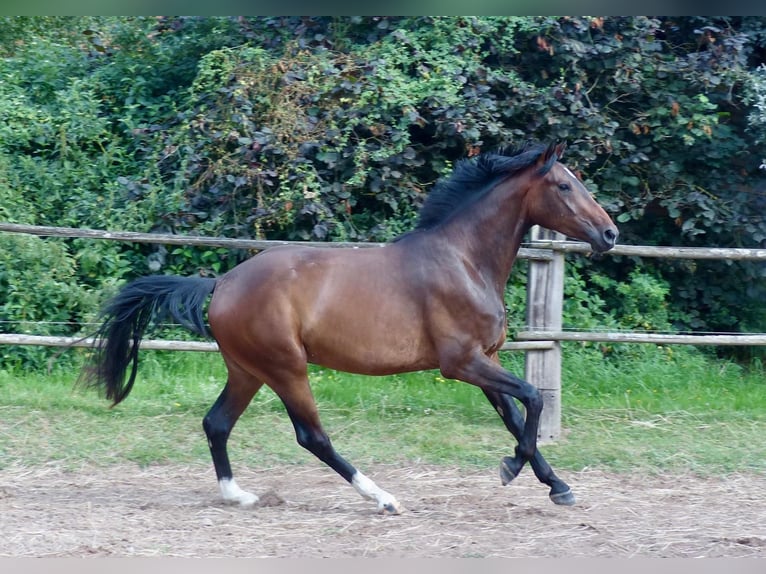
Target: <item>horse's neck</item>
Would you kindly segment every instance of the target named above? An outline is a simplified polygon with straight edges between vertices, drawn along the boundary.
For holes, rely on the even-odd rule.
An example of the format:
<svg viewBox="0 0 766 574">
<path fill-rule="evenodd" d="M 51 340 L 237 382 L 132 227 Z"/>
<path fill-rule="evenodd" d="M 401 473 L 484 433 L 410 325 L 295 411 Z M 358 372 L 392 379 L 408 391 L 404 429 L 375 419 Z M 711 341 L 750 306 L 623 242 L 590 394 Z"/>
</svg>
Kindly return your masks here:
<svg viewBox="0 0 766 574">
<path fill-rule="evenodd" d="M 508 280 L 512 267 L 524 236 L 530 226 L 523 210 L 520 198 L 515 201 L 506 197 L 502 202 L 489 197 L 471 207 L 469 211 L 459 215 L 444 225 L 441 231 L 453 247 L 461 251 L 464 258 L 468 261 L 489 281 L 503 289 Z"/>
</svg>

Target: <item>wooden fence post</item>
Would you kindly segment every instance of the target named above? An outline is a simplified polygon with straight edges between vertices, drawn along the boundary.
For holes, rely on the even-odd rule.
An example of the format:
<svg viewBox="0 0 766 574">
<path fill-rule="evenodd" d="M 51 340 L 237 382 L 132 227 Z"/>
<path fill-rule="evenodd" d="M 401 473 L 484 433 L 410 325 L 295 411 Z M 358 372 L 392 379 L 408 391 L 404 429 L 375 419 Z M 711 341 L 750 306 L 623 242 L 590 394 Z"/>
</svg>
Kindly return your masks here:
<svg viewBox="0 0 766 574">
<path fill-rule="evenodd" d="M 552 261 L 530 260 L 529 265 L 527 293 L 527 327 L 529 331 L 561 331 L 562 321 L 564 275 L 564 252 L 554 251 Z M 525 379 L 542 391 L 544 405 L 540 421 L 538 440 L 543 443 L 558 440 L 561 434 L 561 344 L 556 340 L 550 349 L 527 351 L 525 358 Z M 531 231 L 531 242 L 539 240 L 561 240 L 566 238 L 561 234 L 534 226 Z"/>
</svg>

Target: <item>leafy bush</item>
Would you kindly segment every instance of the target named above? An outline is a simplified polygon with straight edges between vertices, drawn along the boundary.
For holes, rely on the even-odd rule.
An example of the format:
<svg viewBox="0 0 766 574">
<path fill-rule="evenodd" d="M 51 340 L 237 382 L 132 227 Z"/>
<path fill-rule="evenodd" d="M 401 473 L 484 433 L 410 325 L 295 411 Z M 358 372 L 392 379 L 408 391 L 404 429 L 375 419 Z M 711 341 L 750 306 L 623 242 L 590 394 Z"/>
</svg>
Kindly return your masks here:
<svg viewBox="0 0 766 574">
<path fill-rule="evenodd" d="M 86 288 L 79 286 L 75 280 L 76 263 L 61 242 L 44 240 L 33 236 L 2 234 L 0 238 L 0 333 L 24 333 L 38 335 L 70 335 L 79 331 L 82 318 L 92 316 L 96 308 L 96 298 L 94 293 Z M 50 354 L 49 350 L 33 347 L 4 346 L 1 350 L 2 364 L 29 367 L 42 367 Z"/>
<path fill-rule="evenodd" d="M 514 63 L 528 85 L 514 88 L 530 110 L 522 116 L 533 133 L 571 141 L 567 162 L 585 175 L 586 182 L 621 225 L 621 242 L 644 244 L 759 247 L 766 238 L 766 222 L 759 164 L 764 152 L 763 141 L 753 140 L 742 110 L 743 88 L 750 81 L 753 56 L 763 49 L 763 18 L 648 18 L 640 17 L 572 18 L 540 18 L 537 32 L 525 38 L 527 48 Z M 763 329 L 763 325 L 744 322 L 754 312 L 763 318 L 764 301 L 763 266 L 751 263 L 643 261 L 639 264 L 670 284 L 669 305 L 679 328 L 702 330 Z M 629 281 L 635 260 L 624 258 L 598 263 L 615 281 Z"/>
</svg>

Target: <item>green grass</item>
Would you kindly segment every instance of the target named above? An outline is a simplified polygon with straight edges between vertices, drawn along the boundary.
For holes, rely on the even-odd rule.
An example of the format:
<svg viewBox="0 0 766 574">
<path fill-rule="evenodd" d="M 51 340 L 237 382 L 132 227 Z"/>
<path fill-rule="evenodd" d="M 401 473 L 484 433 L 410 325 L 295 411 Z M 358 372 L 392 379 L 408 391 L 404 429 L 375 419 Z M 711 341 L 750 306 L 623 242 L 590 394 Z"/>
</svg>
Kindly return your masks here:
<svg viewBox="0 0 766 574">
<path fill-rule="evenodd" d="M 746 368 L 733 363 L 710 359 L 695 351 L 647 348 L 625 351 L 623 357 L 604 359 L 592 349 L 565 347 L 563 397 L 563 439 L 542 449 L 555 468 L 574 470 L 597 468 L 617 471 L 718 473 L 736 471 L 766 471 L 766 377 L 759 364 Z M 10 465 L 42 465 L 52 462 L 73 467 L 89 464 L 105 465 L 128 460 L 143 464 L 210 461 L 200 421 L 224 385 L 225 371 L 217 354 L 145 352 L 136 386 L 129 398 L 114 409 L 93 390 L 73 387 L 77 370 L 58 371 L 48 374 L 0 371 L 0 468 Z M 380 378 L 359 377 L 313 367 L 312 385 L 324 424 L 337 449 L 354 463 L 388 462 L 401 463 L 423 462 L 467 466 L 496 466 L 502 456 L 512 453 L 513 441 L 479 390 L 469 385 L 442 379 L 436 371 Z M 270 390 L 262 390 L 240 420 L 229 443 L 234 466 L 308 462 L 312 457 L 295 444 L 292 428 L 280 402 Z M 514 372 L 523 373 L 523 355 L 506 354 L 504 361 Z"/>
</svg>

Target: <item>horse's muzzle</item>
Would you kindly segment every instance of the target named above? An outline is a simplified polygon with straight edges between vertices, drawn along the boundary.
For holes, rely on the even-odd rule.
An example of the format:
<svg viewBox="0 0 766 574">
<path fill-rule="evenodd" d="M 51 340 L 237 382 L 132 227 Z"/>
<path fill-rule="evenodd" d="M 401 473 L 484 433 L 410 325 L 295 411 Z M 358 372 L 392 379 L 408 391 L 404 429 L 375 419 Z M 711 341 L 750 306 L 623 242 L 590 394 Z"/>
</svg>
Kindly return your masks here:
<svg viewBox="0 0 766 574">
<path fill-rule="evenodd" d="M 619 232 L 616 226 L 612 225 L 596 232 L 590 242 L 593 250 L 600 253 L 605 252 L 613 248 L 616 244 L 619 236 Z"/>
</svg>

